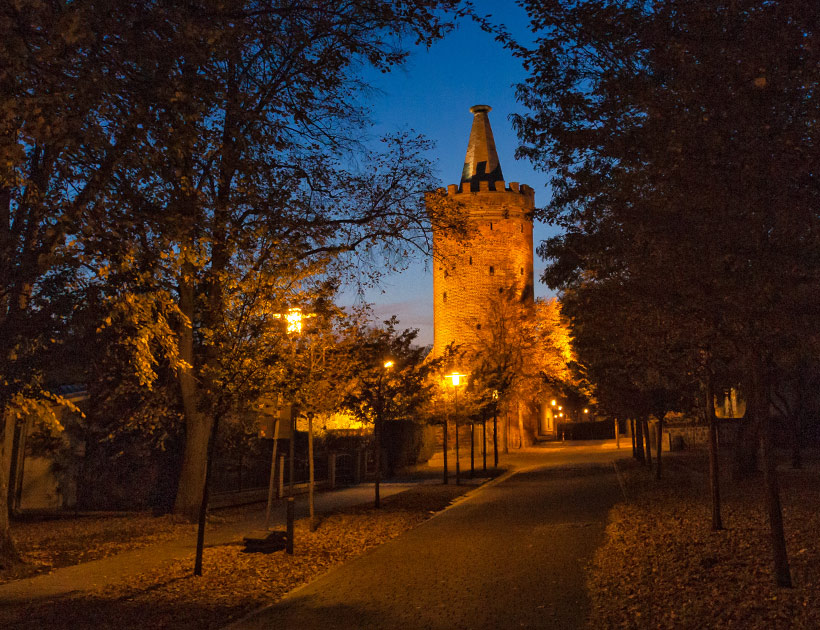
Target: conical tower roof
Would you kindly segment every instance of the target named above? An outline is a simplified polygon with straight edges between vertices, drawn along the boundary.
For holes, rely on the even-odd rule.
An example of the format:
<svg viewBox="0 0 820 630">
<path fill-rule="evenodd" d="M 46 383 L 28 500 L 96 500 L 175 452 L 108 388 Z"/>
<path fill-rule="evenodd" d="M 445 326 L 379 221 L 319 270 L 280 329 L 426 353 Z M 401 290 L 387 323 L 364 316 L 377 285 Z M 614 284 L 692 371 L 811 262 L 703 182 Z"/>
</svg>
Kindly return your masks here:
<svg viewBox="0 0 820 630">
<path fill-rule="evenodd" d="M 475 105 L 469 109 L 474 117 L 461 179 L 462 184 L 469 182 L 472 189 L 478 189 L 478 181 L 487 181 L 492 183 L 504 180 L 497 153 L 488 115 L 492 108 L 487 105 Z"/>
</svg>

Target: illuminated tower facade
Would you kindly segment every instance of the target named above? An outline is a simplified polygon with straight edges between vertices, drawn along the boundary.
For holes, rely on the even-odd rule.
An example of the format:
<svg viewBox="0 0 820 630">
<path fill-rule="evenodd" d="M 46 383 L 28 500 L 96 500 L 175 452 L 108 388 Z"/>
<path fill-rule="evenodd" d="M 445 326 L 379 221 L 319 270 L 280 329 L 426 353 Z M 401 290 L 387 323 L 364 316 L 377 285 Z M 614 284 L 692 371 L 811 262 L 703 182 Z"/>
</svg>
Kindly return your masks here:
<svg viewBox="0 0 820 630">
<path fill-rule="evenodd" d="M 471 229 L 471 237 L 467 240 L 458 240 L 434 231 L 434 355 L 439 357 L 450 342 L 469 346 L 479 340 L 481 323 L 486 318 L 489 305 L 503 297 L 529 303 L 533 302 L 533 228 L 534 190 L 517 182 L 505 183 L 498 157 L 488 115 L 491 109 L 488 105 L 472 106 L 473 120 L 460 184 L 447 186 L 447 199 L 457 202 L 460 211 L 467 213 Z"/>
</svg>

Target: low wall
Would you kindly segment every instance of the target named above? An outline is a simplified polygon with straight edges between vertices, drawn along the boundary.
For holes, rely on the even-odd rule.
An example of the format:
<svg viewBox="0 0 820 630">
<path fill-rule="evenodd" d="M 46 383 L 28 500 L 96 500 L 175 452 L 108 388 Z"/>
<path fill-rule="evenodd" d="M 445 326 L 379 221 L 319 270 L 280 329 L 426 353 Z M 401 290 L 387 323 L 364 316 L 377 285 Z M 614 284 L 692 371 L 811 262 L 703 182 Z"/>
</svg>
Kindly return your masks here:
<svg viewBox="0 0 820 630">
<path fill-rule="evenodd" d="M 614 421 L 606 420 L 604 421 L 557 423 L 557 438 L 565 440 L 590 440 L 615 439 Z"/>
</svg>

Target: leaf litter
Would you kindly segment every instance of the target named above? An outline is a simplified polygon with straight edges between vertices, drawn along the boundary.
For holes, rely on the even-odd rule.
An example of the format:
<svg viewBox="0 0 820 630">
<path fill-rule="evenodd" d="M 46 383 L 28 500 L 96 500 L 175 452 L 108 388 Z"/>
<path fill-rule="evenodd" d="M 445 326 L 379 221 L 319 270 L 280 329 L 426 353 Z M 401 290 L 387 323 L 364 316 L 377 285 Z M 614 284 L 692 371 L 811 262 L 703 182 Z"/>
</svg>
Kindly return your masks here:
<svg viewBox="0 0 820 630">
<path fill-rule="evenodd" d="M 102 630 L 122 630 L 152 628 L 220 628 L 255 609 L 276 602 L 293 589 L 314 580 L 329 569 L 393 538 L 417 525 L 445 507 L 470 487 L 423 484 L 412 489 L 383 499 L 381 509 L 364 506 L 340 510 L 323 518 L 315 532 L 310 531 L 308 519 L 297 520 L 295 532 L 295 553 L 292 557 L 281 551 L 269 554 L 244 553 L 241 542 L 205 548 L 203 577 L 192 576 L 193 558 L 175 562 L 160 569 L 135 575 L 123 582 L 45 602 L 33 602 L 0 610 L 0 627 L 11 627 L 21 630 L 91 627 Z M 142 540 L 165 540 L 174 535 L 191 535 L 195 531 L 190 524 L 175 523 L 169 519 L 169 523 L 160 525 Z M 40 542 L 55 542 L 51 550 L 31 543 L 39 536 L 31 531 L 28 556 L 43 555 L 45 564 L 54 564 L 53 557 L 63 552 L 56 537 L 40 537 Z M 89 536 L 101 526 L 97 523 L 85 522 Z M 147 525 L 138 517 L 124 517 L 142 525 Z M 221 518 L 238 518 L 240 510 Z M 128 531 L 131 527 L 122 527 L 117 531 Z M 83 525 L 75 524 L 71 526 L 82 529 Z"/>
</svg>

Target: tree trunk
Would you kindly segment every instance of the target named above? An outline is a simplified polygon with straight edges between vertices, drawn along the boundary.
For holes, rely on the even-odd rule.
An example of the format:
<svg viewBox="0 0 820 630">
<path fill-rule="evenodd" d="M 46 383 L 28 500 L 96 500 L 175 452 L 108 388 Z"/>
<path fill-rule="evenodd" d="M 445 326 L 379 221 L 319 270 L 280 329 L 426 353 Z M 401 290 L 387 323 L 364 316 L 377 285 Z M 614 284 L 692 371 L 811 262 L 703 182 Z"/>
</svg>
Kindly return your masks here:
<svg viewBox="0 0 820 630">
<path fill-rule="evenodd" d="M 705 409 L 709 430 L 709 467 L 712 510 L 711 525 L 712 531 L 718 531 L 723 529 L 721 510 L 720 483 L 717 432 L 714 405 L 714 390 L 711 369 L 707 367 Z"/>
<path fill-rule="evenodd" d="M 208 448 L 213 422 L 213 418 L 199 411 L 199 393 L 195 375 L 195 368 L 192 327 L 188 325 L 183 327 L 180 333 L 180 358 L 188 363 L 188 367 L 179 371 L 178 378 L 185 419 L 185 445 L 177 493 L 173 512 L 193 522 L 197 520 L 205 482 Z M 180 309 L 192 323 L 194 316 L 194 293 L 193 284 L 183 281 L 180 285 Z"/>
<path fill-rule="evenodd" d="M 484 421 L 482 424 L 482 439 L 483 445 L 482 449 L 483 461 L 483 471 L 487 471 L 487 442 L 486 421 L 486 417 L 484 417 Z"/>
<path fill-rule="evenodd" d="M 317 527 L 314 498 L 315 492 L 315 470 L 314 455 L 313 412 L 308 412 L 308 448 L 309 470 L 309 526 L 311 531 L 315 531 Z M 378 499 L 378 490 L 377 497 Z"/>
<path fill-rule="evenodd" d="M 206 522 L 209 498 L 209 488 L 213 465 L 214 454 L 219 423 L 217 418 L 213 420 L 207 446 L 207 452 L 205 462 L 205 474 L 201 492 L 200 501 L 197 518 L 198 522 L 197 541 L 195 555 L 194 576 L 202 576 L 202 571 Z"/>
<path fill-rule="evenodd" d="M 640 419 L 636 417 L 633 421 L 635 428 L 634 434 L 635 434 L 636 455 L 636 459 L 642 463 L 646 462 L 644 444 L 643 425 Z"/>
<path fill-rule="evenodd" d="M 518 411 L 518 421 L 519 439 L 519 443 L 518 447 L 519 449 L 523 448 L 524 444 L 524 409 L 523 411 L 524 404 L 519 400 L 517 405 Z"/>
<path fill-rule="evenodd" d="M 792 445 L 791 464 L 793 469 L 802 469 L 802 462 L 801 443 L 802 437 L 800 413 L 795 411 L 792 415 L 791 429 L 792 427 Z"/>
<path fill-rule="evenodd" d="M 628 419 L 627 421 L 631 438 L 633 458 L 638 459 L 637 450 L 636 438 L 635 419 Z"/>
<path fill-rule="evenodd" d="M 504 437 L 504 453 L 507 454 L 509 453 L 509 442 L 510 428 L 509 409 L 508 405 L 505 409 Z"/>
<path fill-rule="evenodd" d="M 448 419 L 445 417 L 443 425 L 443 484 L 449 484 L 448 456 Z"/>
<path fill-rule="evenodd" d="M 652 464 L 651 443 L 649 429 L 648 418 L 644 415 L 640 420 L 642 425 L 646 451 L 646 458 L 645 460 L 651 472 L 652 468 Z"/>
<path fill-rule="evenodd" d="M 174 513 L 193 522 L 197 521 L 205 479 L 209 438 L 213 425 L 213 419 L 199 412 L 189 413 L 186 407 L 185 420 L 185 444 L 177 494 L 174 506 Z"/>
<path fill-rule="evenodd" d="M 754 390 L 752 394 L 754 402 L 754 412 L 757 417 L 761 430 L 761 442 L 763 461 L 764 483 L 766 509 L 769 517 L 770 535 L 774 565 L 774 574 L 776 585 L 783 587 L 791 587 L 792 583 L 785 539 L 782 511 L 776 467 L 776 460 L 773 442 L 773 428 L 767 395 L 768 385 L 763 367 L 759 363 L 755 367 Z"/>
<path fill-rule="evenodd" d="M 0 568 L 5 568 L 20 562 L 20 557 L 14 544 L 10 528 L 8 497 L 9 497 L 9 476 L 11 461 L 11 453 L 15 421 L 4 408 L 0 407 L 0 451 Z"/>
<path fill-rule="evenodd" d="M 494 407 L 493 414 L 493 438 L 494 460 L 494 468 L 498 469 L 498 438 L 497 407 Z"/>
<path fill-rule="evenodd" d="M 742 480 L 750 478 L 758 472 L 758 448 L 760 444 L 760 417 L 755 413 L 753 400 L 755 384 L 745 383 L 750 399 L 744 419 L 738 425 L 738 432 L 734 450 L 732 466 L 732 475 L 735 480 Z"/>
<path fill-rule="evenodd" d="M 380 413 L 377 413 L 374 425 L 374 435 L 375 449 L 374 460 L 375 468 L 374 491 L 374 508 L 380 508 L 380 491 L 381 469 L 381 426 Z"/>
<path fill-rule="evenodd" d="M 658 417 L 657 434 L 656 457 L 656 470 L 655 468 L 656 479 L 660 480 L 662 477 L 662 461 L 663 425 L 665 413 L 661 413 Z"/>
</svg>

